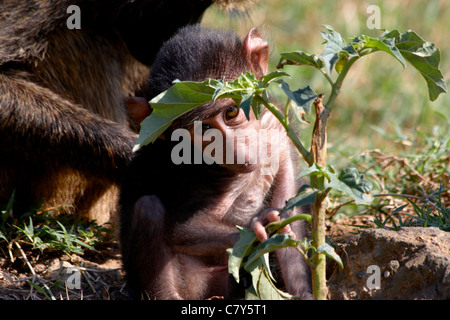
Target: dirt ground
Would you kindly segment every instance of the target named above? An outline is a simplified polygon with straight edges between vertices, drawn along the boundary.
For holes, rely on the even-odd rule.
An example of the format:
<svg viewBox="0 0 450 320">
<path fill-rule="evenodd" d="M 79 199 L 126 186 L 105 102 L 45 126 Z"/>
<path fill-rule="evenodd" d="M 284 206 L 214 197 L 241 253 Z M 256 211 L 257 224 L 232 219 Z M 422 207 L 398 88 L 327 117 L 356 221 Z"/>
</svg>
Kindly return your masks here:
<svg viewBox="0 0 450 320">
<path fill-rule="evenodd" d="M 86 252 L 83 256 L 77 255 L 44 254 L 26 253 L 29 264 L 22 258 L 20 252 L 14 252 L 15 261 L 11 263 L 11 260 L 5 252 L 0 253 L 0 300 L 44 300 L 49 299 L 82 300 L 116 300 L 127 299 L 127 295 L 124 278 L 124 274 L 121 268 L 121 261 L 118 242 L 114 241 L 103 248 L 99 248 L 99 253 Z M 328 233 L 336 242 L 353 235 L 357 228 L 348 225 L 355 224 L 369 224 L 369 217 L 362 216 L 346 220 L 340 220 L 336 223 L 329 223 Z M 81 276 L 80 289 L 70 289 L 71 275 L 75 273 L 78 268 Z"/>
<path fill-rule="evenodd" d="M 416 278 L 423 272 L 423 268 L 412 274 L 420 285 L 425 286 L 424 281 L 440 283 L 441 295 L 434 290 L 431 294 L 418 296 L 426 290 L 432 290 L 430 286 L 417 293 L 417 297 L 408 293 L 403 296 L 407 299 L 441 298 L 450 291 L 450 234 L 444 232 L 445 236 L 438 239 L 436 235 L 420 236 L 424 232 L 417 229 L 418 235 L 411 235 L 413 244 L 409 245 L 405 237 L 397 241 L 395 232 L 387 230 L 389 238 L 385 239 L 377 233 L 371 236 L 366 236 L 362 240 L 357 228 L 350 225 L 372 225 L 370 216 L 360 216 L 327 223 L 327 232 L 337 251 L 343 257 L 346 273 L 330 266 L 328 272 L 331 277 L 330 288 L 332 299 L 379 299 L 402 298 L 391 292 L 386 296 L 380 295 L 380 291 L 369 291 L 362 281 L 368 280 L 360 275 L 364 269 L 361 263 L 382 265 L 383 276 L 395 274 L 389 267 L 390 261 L 397 261 L 399 269 L 411 265 L 413 260 L 420 265 L 438 253 L 439 263 L 429 262 L 439 273 L 439 280 Z M 98 253 L 87 252 L 83 256 L 75 255 L 70 256 L 53 254 L 37 255 L 26 254 L 28 261 L 20 257 L 21 252 L 13 252 L 16 258 L 14 263 L 4 252 L 0 253 L 0 300 L 47 300 L 51 299 L 76 300 L 120 300 L 127 299 L 124 276 L 121 266 L 119 247 L 116 240 L 99 249 Z M 434 247 L 439 253 L 422 252 L 419 258 L 415 254 L 429 242 L 432 243 L 433 239 L 444 243 Z M 381 243 L 387 243 L 383 250 L 386 256 L 379 261 L 374 261 L 372 251 Z M 407 249 L 399 250 L 390 248 L 389 243 Z M 79 275 L 79 288 L 71 275 Z M 441 234 L 437 228 L 426 228 L 437 234 Z M 390 252 L 397 252 L 399 257 L 389 257 Z M 370 229 L 369 234 L 374 231 L 382 229 Z M 390 281 L 399 281 L 391 276 Z M 408 282 L 403 289 L 411 286 Z"/>
<path fill-rule="evenodd" d="M 16 258 L 13 264 L 9 258 L 0 257 L 0 300 L 47 300 L 51 299 L 78 300 L 119 300 L 128 299 L 125 287 L 124 275 L 121 269 L 121 263 L 118 242 L 113 242 L 98 251 L 100 253 L 86 253 L 82 256 L 78 255 L 70 255 L 50 254 L 33 256 L 27 255 L 29 264 L 22 258 Z M 79 288 L 75 279 L 72 275 L 79 275 Z"/>
<path fill-rule="evenodd" d="M 450 233 L 434 227 L 404 227 L 399 231 L 377 228 L 368 229 L 356 236 L 336 245 L 336 251 L 343 261 L 344 269 L 339 268 L 336 264 L 327 264 L 329 278 L 328 283 L 330 299 L 355 299 L 412 300 L 450 300 Z"/>
</svg>

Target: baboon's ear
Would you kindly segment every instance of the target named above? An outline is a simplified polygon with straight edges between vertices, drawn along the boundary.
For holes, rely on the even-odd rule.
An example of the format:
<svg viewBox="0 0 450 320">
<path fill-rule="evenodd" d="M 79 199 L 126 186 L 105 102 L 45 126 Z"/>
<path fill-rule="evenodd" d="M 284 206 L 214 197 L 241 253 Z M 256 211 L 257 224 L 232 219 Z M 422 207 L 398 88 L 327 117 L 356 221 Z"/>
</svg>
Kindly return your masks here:
<svg viewBox="0 0 450 320">
<path fill-rule="evenodd" d="M 127 103 L 128 109 L 131 117 L 136 123 L 140 125 L 140 124 L 145 118 L 151 114 L 152 110 L 152 109 L 146 99 L 142 97 L 132 97 L 128 98 Z"/>
<path fill-rule="evenodd" d="M 244 40 L 244 53 L 251 67 L 253 73 L 258 76 L 262 76 L 268 72 L 269 47 L 267 41 L 264 39 L 262 37 L 256 28 L 252 28 Z"/>
</svg>

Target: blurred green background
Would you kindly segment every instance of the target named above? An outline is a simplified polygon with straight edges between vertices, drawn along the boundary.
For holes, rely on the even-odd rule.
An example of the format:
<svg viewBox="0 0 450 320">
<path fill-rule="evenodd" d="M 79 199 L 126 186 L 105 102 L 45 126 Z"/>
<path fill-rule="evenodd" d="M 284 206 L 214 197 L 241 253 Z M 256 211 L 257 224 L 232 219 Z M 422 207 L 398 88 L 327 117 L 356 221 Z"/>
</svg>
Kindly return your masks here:
<svg viewBox="0 0 450 320">
<path fill-rule="evenodd" d="M 443 94 L 434 102 L 429 101 L 426 83 L 422 76 L 409 64 L 404 70 L 400 63 L 385 53 L 379 52 L 360 59 L 352 68 L 345 81 L 328 124 L 329 156 L 335 158 L 331 163 L 337 164 L 349 157 L 367 149 L 380 149 L 386 152 L 408 152 L 408 148 L 416 146 L 422 136 L 450 136 L 450 94 Z M 450 75 L 450 1 L 446 0 L 421 1 L 417 0 L 388 1 L 330 0 L 279 0 L 265 1 L 261 0 L 250 7 L 246 14 L 227 14 L 215 8 L 208 9 L 201 24 L 210 27 L 232 28 L 243 38 L 251 27 L 261 27 L 271 46 L 270 72 L 274 70 L 279 61 L 279 53 L 300 50 L 310 53 L 321 53 L 323 40 L 319 31 L 326 31 L 321 25 L 326 24 L 333 26 L 346 40 L 362 34 L 378 37 L 382 34 L 382 30 L 371 30 L 366 26 L 370 14 L 366 12 L 369 5 L 377 5 L 381 10 L 381 29 L 404 31 L 411 29 L 418 33 L 424 40 L 435 43 L 441 52 L 441 62 L 440 67 L 448 87 Z M 293 90 L 309 85 L 318 93 L 329 94 L 329 85 L 320 73 L 312 68 L 288 66 L 284 69 L 293 76 L 288 82 Z M 309 129 L 306 128 L 302 139 L 307 145 Z"/>
</svg>

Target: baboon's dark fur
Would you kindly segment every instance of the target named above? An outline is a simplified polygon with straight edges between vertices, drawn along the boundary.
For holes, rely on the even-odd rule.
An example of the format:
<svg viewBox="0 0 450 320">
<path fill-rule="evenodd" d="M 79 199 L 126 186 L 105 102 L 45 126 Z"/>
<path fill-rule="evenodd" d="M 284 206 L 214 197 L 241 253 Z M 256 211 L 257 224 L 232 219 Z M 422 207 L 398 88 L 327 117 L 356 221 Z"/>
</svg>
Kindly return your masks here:
<svg viewBox="0 0 450 320">
<path fill-rule="evenodd" d="M 21 0 L 0 2 L 0 203 L 6 203 L 15 189 L 16 204 L 14 211 L 21 214 L 29 205 L 44 200 L 48 206 L 57 205 L 68 205 L 89 217 L 97 219 L 101 222 L 108 220 L 115 207 L 117 191 L 115 184 L 120 180 L 125 167 L 129 162 L 136 135 L 129 128 L 131 122 L 123 102 L 125 97 L 136 95 L 143 85 L 155 55 L 162 43 L 180 27 L 197 21 L 212 1 L 116 0 Z M 71 14 L 66 12 L 68 5 L 78 5 L 81 10 L 81 29 L 68 30 L 66 23 Z"/>
</svg>

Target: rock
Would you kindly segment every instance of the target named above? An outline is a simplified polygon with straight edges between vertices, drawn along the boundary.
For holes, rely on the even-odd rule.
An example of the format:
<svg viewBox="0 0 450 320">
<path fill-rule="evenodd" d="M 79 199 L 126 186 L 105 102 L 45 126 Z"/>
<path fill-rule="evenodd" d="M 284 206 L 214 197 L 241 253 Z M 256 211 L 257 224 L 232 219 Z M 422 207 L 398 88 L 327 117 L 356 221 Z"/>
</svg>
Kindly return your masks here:
<svg viewBox="0 0 450 320">
<path fill-rule="evenodd" d="M 336 245 L 336 251 L 340 256 L 344 264 L 343 271 L 334 263 L 329 263 L 327 273 L 328 274 L 329 299 L 450 299 L 450 233 L 434 228 L 405 227 L 398 231 L 383 229 L 368 229 L 349 239 L 345 243 Z"/>
</svg>

